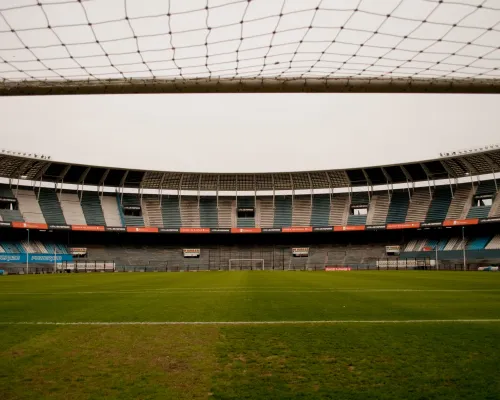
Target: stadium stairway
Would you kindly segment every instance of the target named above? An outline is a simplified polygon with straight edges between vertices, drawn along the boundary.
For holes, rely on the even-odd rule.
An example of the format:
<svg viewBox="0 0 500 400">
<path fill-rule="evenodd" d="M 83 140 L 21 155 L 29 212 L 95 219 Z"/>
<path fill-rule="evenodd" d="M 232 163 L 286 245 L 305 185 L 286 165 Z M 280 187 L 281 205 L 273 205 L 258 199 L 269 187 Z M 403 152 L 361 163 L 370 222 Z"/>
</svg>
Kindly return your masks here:
<svg viewBox="0 0 500 400">
<path fill-rule="evenodd" d="M 80 200 L 78 194 L 74 193 L 67 193 L 63 192 L 57 194 L 66 223 L 70 225 L 86 225 L 86 220 L 82 208 L 80 204 Z"/>
<path fill-rule="evenodd" d="M 161 207 L 163 222 L 163 226 L 166 228 L 177 228 L 181 227 L 181 217 L 178 198 L 177 196 L 169 197 L 171 196 L 163 196 L 161 200 Z"/>
<path fill-rule="evenodd" d="M 218 204 L 217 216 L 218 220 L 218 227 L 225 228 L 230 228 L 236 226 L 235 222 L 236 216 L 233 211 L 233 204 L 234 200 L 230 198 L 223 198 L 219 197 Z"/>
<path fill-rule="evenodd" d="M 141 207 L 142 212 L 141 202 L 139 196 L 132 194 L 124 193 L 122 199 L 122 207 L 121 211 L 123 212 L 123 216 L 126 226 L 130 226 L 143 227 L 144 225 L 144 220 L 142 215 L 138 216 L 125 215 L 124 211 L 124 207 Z"/>
<path fill-rule="evenodd" d="M 47 188 L 40 188 L 38 200 L 41 209 L 45 219 L 48 224 L 61 225 L 66 225 L 66 221 L 60 204 L 57 195 L 55 191 Z"/>
<path fill-rule="evenodd" d="M 295 196 L 293 201 L 292 210 L 292 226 L 310 226 L 311 217 L 312 211 L 312 201 L 311 196 Z"/>
<path fill-rule="evenodd" d="M 386 221 L 390 203 L 390 197 L 389 193 L 379 193 L 373 195 L 370 204 L 366 221 L 366 224 L 371 225 L 385 224 Z"/>
<path fill-rule="evenodd" d="M 441 186 L 434 189 L 432 200 L 429 207 L 426 218 L 425 217 L 425 222 L 429 222 L 442 221 L 446 218 L 452 199 L 451 189 L 447 186 Z"/>
<path fill-rule="evenodd" d="M 141 206 L 143 211 L 143 215 L 144 221 L 146 226 L 163 227 L 163 218 L 161 209 L 159 196 L 142 196 L 142 204 Z"/>
<path fill-rule="evenodd" d="M 292 200 L 290 196 L 280 196 L 275 198 L 274 226 L 277 227 L 287 227 L 292 226 Z"/>
<path fill-rule="evenodd" d="M 429 192 L 428 188 L 423 188 L 417 189 L 412 194 L 405 222 L 420 222 L 425 220 L 431 201 L 431 195 Z"/>
<path fill-rule="evenodd" d="M 106 226 L 119 227 L 123 226 L 123 222 L 120 213 L 118 205 L 118 201 L 117 196 L 103 195 L 101 198 L 101 202 L 102 212 L 105 223 Z"/>
<path fill-rule="evenodd" d="M 330 206 L 330 199 L 329 195 L 320 195 L 313 195 L 312 205 L 310 225 L 313 226 L 328 226 L 329 222 Z"/>
<path fill-rule="evenodd" d="M 272 228 L 274 225 L 274 216 L 273 201 L 271 197 L 264 197 L 257 200 L 256 209 L 256 226 L 263 228 Z"/>
<path fill-rule="evenodd" d="M 329 225 L 337 225 L 342 226 L 347 224 L 347 220 L 349 215 L 349 198 L 348 194 L 332 194 L 332 199 L 329 218 Z"/>
<path fill-rule="evenodd" d="M 237 197 L 236 202 L 236 209 L 243 208 L 254 208 L 255 211 L 255 201 L 254 197 Z M 237 210 L 236 212 L 237 222 L 237 227 L 241 228 L 248 227 L 255 227 L 255 216 L 252 218 L 238 218 L 237 214 Z"/>
<path fill-rule="evenodd" d="M 500 249 L 500 234 L 496 234 L 491 240 L 485 247 L 485 249 L 489 250 Z"/>
<path fill-rule="evenodd" d="M 40 223 L 45 224 L 46 222 L 39 204 L 34 191 L 32 190 L 25 190 L 19 189 L 17 192 L 17 198 L 19 210 L 21 213 L 25 221 L 35 223 Z"/>
<path fill-rule="evenodd" d="M 198 199 L 195 197 L 182 197 L 180 201 L 180 212 L 182 223 L 182 227 L 200 227 L 200 211 L 198 207 Z"/>
<path fill-rule="evenodd" d="M 87 225 L 101 225 L 99 226 L 107 225 L 103 212 L 103 208 L 97 192 L 83 191 L 81 199 L 81 205 L 82 209 L 85 219 Z M 112 226 L 118 226 L 116 225 L 109 225 Z"/>
<path fill-rule="evenodd" d="M 392 194 L 387 216 L 386 223 L 401 223 L 405 222 L 408 211 L 409 205 L 409 197 L 407 191 L 396 191 L 392 193 Z"/>
<path fill-rule="evenodd" d="M 200 227 L 218 227 L 218 217 L 217 202 L 215 198 L 211 197 L 200 197 L 200 210 L 199 208 L 200 215 Z"/>
<path fill-rule="evenodd" d="M 474 189 L 471 185 L 467 184 L 468 185 L 461 185 L 457 186 L 455 190 L 445 219 L 464 219 L 468 212 L 472 202 L 472 198 L 474 194 Z"/>
<path fill-rule="evenodd" d="M 493 201 L 488 217 L 499 217 L 500 215 L 500 192 L 498 192 L 493 200 Z"/>
</svg>

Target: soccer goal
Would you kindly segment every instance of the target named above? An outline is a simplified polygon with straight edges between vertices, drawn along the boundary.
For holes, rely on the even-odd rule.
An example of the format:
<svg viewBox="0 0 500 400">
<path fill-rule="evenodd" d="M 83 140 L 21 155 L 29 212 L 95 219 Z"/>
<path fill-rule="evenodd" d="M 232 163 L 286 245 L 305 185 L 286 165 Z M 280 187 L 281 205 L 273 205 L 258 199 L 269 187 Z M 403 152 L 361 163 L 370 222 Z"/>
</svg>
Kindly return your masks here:
<svg viewBox="0 0 500 400">
<path fill-rule="evenodd" d="M 254 270 L 264 270 L 264 259 L 230 259 L 229 262 L 229 270 L 243 270 L 247 269 Z"/>
</svg>

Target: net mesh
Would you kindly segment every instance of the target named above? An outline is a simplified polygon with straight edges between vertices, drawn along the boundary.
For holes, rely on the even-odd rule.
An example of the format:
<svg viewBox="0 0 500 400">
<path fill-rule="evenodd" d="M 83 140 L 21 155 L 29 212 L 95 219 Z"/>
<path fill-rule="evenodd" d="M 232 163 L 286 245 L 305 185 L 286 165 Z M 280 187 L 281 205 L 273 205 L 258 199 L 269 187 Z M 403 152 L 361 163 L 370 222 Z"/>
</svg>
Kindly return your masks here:
<svg viewBox="0 0 500 400">
<path fill-rule="evenodd" d="M 266 86 L 295 84 L 302 89 L 308 85 L 333 85 L 337 82 L 362 83 L 364 87 L 378 83 L 458 83 L 476 87 L 498 85 L 500 80 L 500 0 L 189 0 L 3 0 L 0 4 L 0 87 L 2 94 L 22 88 L 67 88 L 100 87 L 125 89 L 131 85 L 147 85 L 152 92 L 155 86 L 170 85 L 172 90 L 214 84 L 240 84 L 254 82 Z"/>
</svg>

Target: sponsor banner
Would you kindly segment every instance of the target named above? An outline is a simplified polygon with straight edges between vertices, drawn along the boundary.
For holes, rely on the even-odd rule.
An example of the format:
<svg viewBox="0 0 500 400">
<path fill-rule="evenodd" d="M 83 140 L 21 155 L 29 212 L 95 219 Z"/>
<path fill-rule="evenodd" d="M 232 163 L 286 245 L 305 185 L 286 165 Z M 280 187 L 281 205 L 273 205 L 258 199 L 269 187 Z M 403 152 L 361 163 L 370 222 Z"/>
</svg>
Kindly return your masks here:
<svg viewBox="0 0 500 400">
<path fill-rule="evenodd" d="M 0 197 L 0 201 L 2 202 L 15 203 L 17 202 L 16 198 L 4 197 Z"/>
<path fill-rule="evenodd" d="M 74 231 L 88 231 L 97 232 L 97 231 L 101 232 L 105 231 L 105 227 L 104 226 L 90 225 L 72 225 L 71 228 Z"/>
<path fill-rule="evenodd" d="M 49 224 L 48 227 L 48 229 L 55 230 L 71 230 L 71 226 L 69 225 L 55 225 Z"/>
<path fill-rule="evenodd" d="M 6 222 L 0 221 L 0 227 L 11 227 L 11 223 L 10 222 Z"/>
<path fill-rule="evenodd" d="M 50 263 L 67 261 L 72 262 L 74 258 L 69 254 L 57 254 L 54 258 L 54 254 L 28 254 L 28 263 Z M 26 263 L 26 253 L 0 253 L 0 263 Z"/>
<path fill-rule="evenodd" d="M 210 233 L 210 228 L 203 228 L 199 227 L 201 228 L 180 228 L 180 233 L 190 233 L 195 234 L 206 233 Z"/>
<path fill-rule="evenodd" d="M 250 213 L 254 212 L 254 208 L 252 207 L 248 207 L 244 208 L 238 208 L 237 211 L 238 213 L 242 212 L 240 213 Z"/>
<path fill-rule="evenodd" d="M 261 228 L 231 228 L 231 233 L 261 233 Z"/>
<path fill-rule="evenodd" d="M 158 232 L 161 233 L 179 233 L 180 231 L 180 229 L 178 228 L 158 228 Z"/>
<path fill-rule="evenodd" d="M 197 257 L 199 257 L 201 252 L 201 250 L 199 249 L 183 249 L 183 252 L 184 258 Z"/>
<path fill-rule="evenodd" d="M 261 232 L 264 233 L 280 233 L 282 232 L 282 228 L 261 228 Z"/>
<path fill-rule="evenodd" d="M 127 227 L 126 230 L 127 232 L 132 233 L 158 233 L 158 228 L 156 227 Z"/>
<path fill-rule="evenodd" d="M 386 254 L 399 254 L 400 252 L 400 246 L 398 245 L 389 245 L 387 246 L 386 247 Z"/>
<path fill-rule="evenodd" d="M 67 249 L 71 255 L 83 255 L 87 254 L 87 248 L 79 247 L 72 247 Z"/>
<path fill-rule="evenodd" d="M 443 224 L 443 226 L 458 226 L 471 225 L 475 225 L 479 223 L 479 221 L 476 217 L 475 219 L 471 219 L 453 220 L 445 220 Z"/>
<path fill-rule="evenodd" d="M 210 231 L 212 233 L 231 233 L 231 228 L 211 228 Z"/>
<path fill-rule="evenodd" d="M 321 227 L 313 227 L 312 230 L 314 232 L 333 232 L 333 226 L 325 226 Z"/>
<path fill-rule="evenodd" d="M 363 225 L 359 225 L 361 226 L 335 226 L 334 229 L 335 232 L 342 231 L 363 231 L 365 230 L 365 226 Z"/>
<path fill-rule="evenodd" d="M 20 222 L 13 222 L 11 223 L 13 228 L 18 228 L 33 229 L 37 229 L 44 230 L 48 228 L 47 224 L 36 223 Z"/>
<path fill-rule="evenodd" d="M 309 248 L 305 248 L 306 247 L 302 248 L 292 248 L 292 254 L 295 256 L 300 256 L 298 257 L 305 256 L 307 257 L 309 254 Z"/>
<path fill-rule="evenodd" d="M 484 199 L 493 198 L 494 196 L 494 194 L 486 194 L 482 195 L 474 196 L 474 199 L 478 200 L 480 199 Z"/>
<path fill-rule="evenodd" d="M 420 226 L 422 228 L 439 227 L 440 227 L 444 224 L 441 222 L 423 222 L 425 223 L 421 223 Z"/>
<path fill-rule="evenodd" d="M 139 206 L 123 206 L 123 209 L 126 210 L 141 210 L 141 207 Z"/>
<path fill-rule="evenodd" d="M 391 230 L 400 229 L 415 229 L 420 227 L 420 223 L 418 222 L 406 222 L 404 223 L 395 223 L 387 224 L 387 229 L 393 229 Z"/>
<path fill-rule="evenodd" d="M 286 227 L 282 228 L 282 232 L 287 233 L 293 233 L 308 232 L 312 232 L 314 228 L 305 226 L 304 227 L 298 226 L 296 227 Z"/>
<path fill-rule="evenodd" d="M 499 223 L 500 221 L 500 217 L 493 217 L 489 218 L 485 218 L 479 219 L 479 224 L 490 223 Z"/>
<path fill-rule="evenodd" d="M 124 227 L 116 227 L 106 226 L 105 229 L 106 232 L 126 232 L 126 228 Z"/>
<path fill-rule="evenodd" d="M 365 230 L 384 230 L 386 229 L 386 225 L 366 225 L 365 228 Z"/>
<path fill-rule="evenodd" d="M 360 203 L 356 204 L 351 204 L 351 209 L 359 209 L 368 208 L 369 206 L 369 204 L 367 203 Z"/>
<path fill-rule="evenodd" d="M 331 272 L 336 271 L 351 271 L 351 267 L 340 267 L 326 266 L 325 269 L 325 271 Z"/>
</svg>

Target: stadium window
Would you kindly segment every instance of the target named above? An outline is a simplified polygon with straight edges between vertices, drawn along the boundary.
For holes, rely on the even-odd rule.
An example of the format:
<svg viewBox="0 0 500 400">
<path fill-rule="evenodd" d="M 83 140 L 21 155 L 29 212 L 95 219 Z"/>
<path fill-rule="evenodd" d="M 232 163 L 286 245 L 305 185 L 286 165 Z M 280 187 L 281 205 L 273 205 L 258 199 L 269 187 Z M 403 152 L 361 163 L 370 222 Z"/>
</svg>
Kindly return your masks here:
<svg viewBox="0 0 500 400">
<path fill-rule="evenodd" d="M 476 205 L 477 207 L 492 206 L 493 199 L 491 198 L 493 197 L 487 197 L 489 198 L 484 198 L 476 199 Z"/>
<path fill-rule="evenodd" d="M 238 218 L 254 218 L 255 214 L 255 209 L 252 207 L 246 207 L 244 208 L 238 208 L 237 212 L 238 216 Z"/>
<path fill-rule="evenodd" d="M 132 206 L 134 207 L 124 207 L 123 210 L 125 216 L 142 216 L 142 211 L 141 207 L 137 206 Z"/>
<path fill-rule="evenodd" d="M 0 209 L 5 210 L 18 210 L 18 204 L 16 199 L 10 198 L 0 198 Z"/>
<path fill-rule="evenodd" d="M 368 211 L 368 207 L 366 206 L 358 207 L 360 206 L 351 206 L 350 215 L 357 215 L 355 216 L 362 215 L 367 215 Z"/>
</svg>

